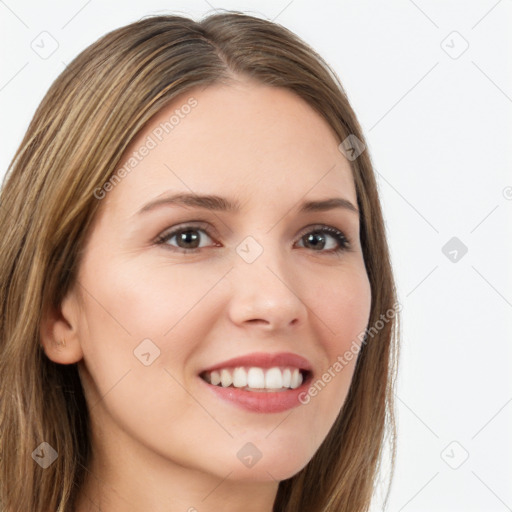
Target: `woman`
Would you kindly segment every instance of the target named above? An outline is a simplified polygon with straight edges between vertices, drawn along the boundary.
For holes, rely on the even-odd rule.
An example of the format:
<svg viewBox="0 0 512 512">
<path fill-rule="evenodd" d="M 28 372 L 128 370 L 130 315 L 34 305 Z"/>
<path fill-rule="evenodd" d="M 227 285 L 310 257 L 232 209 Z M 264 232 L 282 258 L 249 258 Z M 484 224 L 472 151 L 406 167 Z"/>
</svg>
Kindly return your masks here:
<svg viewBox="0 0 512 512">
<path fill-rule="evenodd" d="M 41 103 L 4 180 L 0 204 L 2 305 L 0 358 L 1 511 L 84 512 L 99 510 L 313 512 L 368 510 L 387 433 L 394 457 L 393 385 L 396 368 L 399 311 L 374 174 L 361 130 L 337 77 L 313 50 L 280 25 L 235 12 L 213 15 L 198 23 L 180 16 L 153 16 L 109 33 L 81 53 L 56 80 Z"/>
</svg>

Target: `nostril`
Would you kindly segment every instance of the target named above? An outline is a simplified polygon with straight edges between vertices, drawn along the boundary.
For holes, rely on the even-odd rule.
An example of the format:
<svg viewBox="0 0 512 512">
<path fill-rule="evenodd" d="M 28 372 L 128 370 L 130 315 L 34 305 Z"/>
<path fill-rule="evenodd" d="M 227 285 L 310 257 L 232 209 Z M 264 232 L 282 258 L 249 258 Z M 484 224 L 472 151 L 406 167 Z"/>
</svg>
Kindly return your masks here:
<svg viewBox="0 0 512 512">
<path fill-rule="evenodd" d="M 258 324 L 256 325 L 263 324 L 269 323 L 265 320 L 261 319 L 251 319 L 247 321 L 252 324 Z"/>
</svg>

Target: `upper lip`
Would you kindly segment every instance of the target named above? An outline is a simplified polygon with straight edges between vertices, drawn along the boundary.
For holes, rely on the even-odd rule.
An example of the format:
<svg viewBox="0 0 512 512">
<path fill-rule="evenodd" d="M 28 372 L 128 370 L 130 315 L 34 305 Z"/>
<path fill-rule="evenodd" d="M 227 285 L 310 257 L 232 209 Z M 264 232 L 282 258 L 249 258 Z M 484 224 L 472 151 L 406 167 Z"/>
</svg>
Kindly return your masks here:
<svg viewBox="0 0 512 512">
<path fill-rule="evenodd" d="M 221 362 L 202 370 L 200 373 L 223 369 L 224 368 L 247 367 L 259 367 L 263 368 L 282 367 L 292 367 L 307 371 L 312 371 L 312 364 L 305 358 L 296 354 L 288 352 L 280 352 L 278 353 L 253 353 L 237 357 Z"/>
</svg>

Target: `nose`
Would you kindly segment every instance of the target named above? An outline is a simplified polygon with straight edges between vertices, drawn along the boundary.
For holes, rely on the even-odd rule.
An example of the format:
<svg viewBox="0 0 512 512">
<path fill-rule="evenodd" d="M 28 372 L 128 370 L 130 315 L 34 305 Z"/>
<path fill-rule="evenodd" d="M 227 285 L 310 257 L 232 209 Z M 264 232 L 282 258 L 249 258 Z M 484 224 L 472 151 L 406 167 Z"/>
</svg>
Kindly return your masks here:
<svg viewBox="0 0 512 512">
<path fill-rule="evenodd" d="M 266 331 L 279 331 L 298 327 L 304 324 L 307 317 L 308 309 L 302 297 L 300 297 L 299 284 L 290 262 L 285 260 L 283 255 L 278 253 L 278 249 L 272 250 L 267 248 L 255 261 L 249 262 L 242 257 L 238 257 L 230 277 L 232 286 L 229 307 L 229 314 L 232 321 L 239 326 L 255 325 Z"/>
</svg>

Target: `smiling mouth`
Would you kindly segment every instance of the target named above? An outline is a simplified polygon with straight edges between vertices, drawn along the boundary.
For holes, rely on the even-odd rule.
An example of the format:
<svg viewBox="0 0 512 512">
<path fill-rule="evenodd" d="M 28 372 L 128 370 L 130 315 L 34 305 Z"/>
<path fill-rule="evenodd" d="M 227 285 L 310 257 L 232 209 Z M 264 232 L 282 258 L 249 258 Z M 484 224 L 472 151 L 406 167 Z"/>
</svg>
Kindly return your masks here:
<svg viewBox="0 0 512 512">
<path fill-rule="evenodd" d="M 240 367 L 218 369 L 218 370 L 201 372 L 200 376 L 204 381 L 213 386 L 224 388 L 236 388 L 244 391 L 259 392 L 283 392 L 295 389 L 299 387 L 307 380 L 309 380 L 311 373 L 307 370 L 287 366 L 266 368 L 256 367 L 250 367 L 238 366 Z"/>
</svg>

